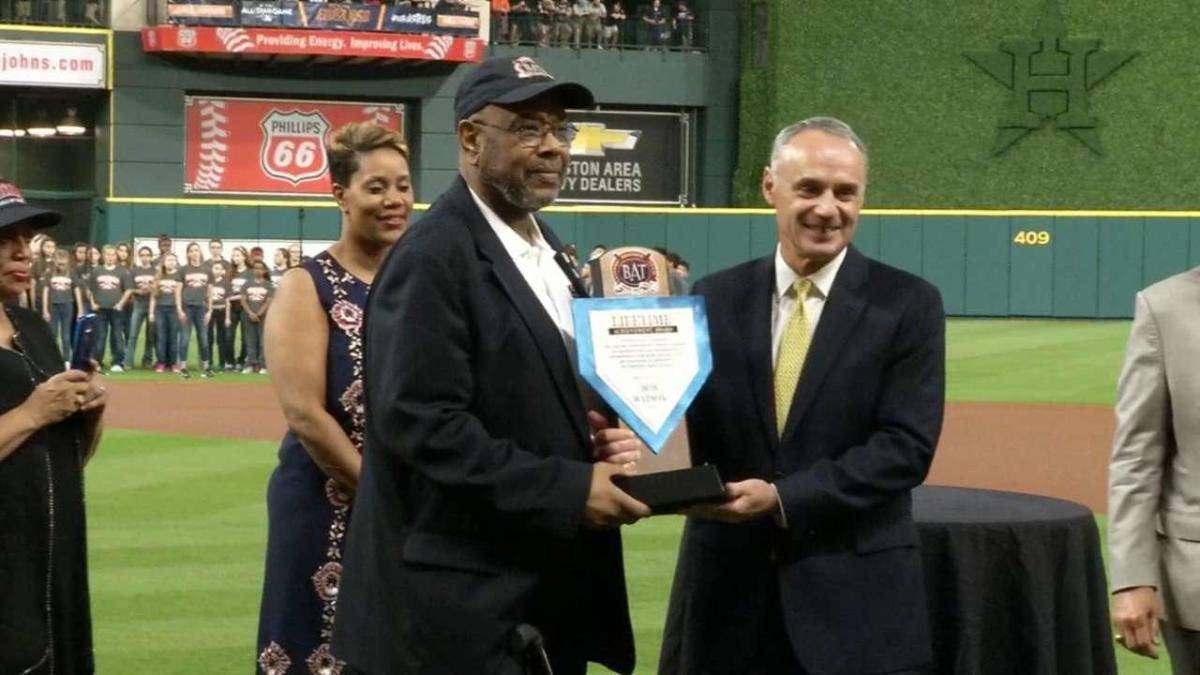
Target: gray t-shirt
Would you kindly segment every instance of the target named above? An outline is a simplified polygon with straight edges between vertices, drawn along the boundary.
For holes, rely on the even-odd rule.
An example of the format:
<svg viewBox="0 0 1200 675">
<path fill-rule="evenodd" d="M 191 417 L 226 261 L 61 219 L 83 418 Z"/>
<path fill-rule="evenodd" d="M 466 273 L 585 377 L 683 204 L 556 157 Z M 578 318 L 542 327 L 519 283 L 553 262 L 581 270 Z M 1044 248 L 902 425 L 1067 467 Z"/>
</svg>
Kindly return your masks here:
<svg viewBox="0 0 1200 675">
<path fill-rule="evenodd" d="M 177 287 L 181 285 L 181 274 L 177 271 L 172 273 L 165 273 L 157 280 L 156 297 L 156 306 L 173 308 L 177 307 L 174 294 Z"/>
<path fill-rule="evenodd" d="M 44 286 L 49 289 L 49 300 L 51 305 L 73 305 L 75 301 L 73 290 L 75 286 L 75 276 L 70 272 L 62 273 L 50 271 L 45 275 L 43 282 Z"/>
<path fill-rule="evenodd" d="M 241 300 L 242 294 L 242 289 L 252 278 L 252 274 L 248 269 L 239 273 L 233 274 L 230 278 L 230 292 L 229 299 L 235 301 Z"/>
<path fill-rule="evenodd" d="M 242 290 L 247 305 L 256 315 L 260 312 L 267 301 L 273 294 L 271 284 L 269 279 L 263 281 L 251 280 L 246 283 Z"/>
<path fill-rule="evenodd" d="M 209 286 L 209 297 L 212 303 L 212 309 L 215 311 L 219 310 L 223 311 L 226 309 L 227 303 L 230 293 L 230 282 L 228 278 L 222 278 L 219 282 L 214 280 Z"/>
<path fill-rule="evenodd" d="M 93 269 L 91 284 L 91 291 L 99 309 L 113 309 L 125 293 L 131 286 L 131 279 L 128 269 L 114 265 L 114 268 L 98 267 Z"/>
<path fill-rule="evenodd" d="M 208 288 L 210 277 L 209 273 L 203 264 L 199 265 L 186 265 L 180 268 L 180 272 L 183 283 L 182 299 L 185 306 L 203 306 L 207 304 Z"/>
<path fill-rule="evenodd" d="M 154 289 L 155 268 L 137 266 L 130 269 L 131 277 L 131 287 L 135 289 L 132 299 L 132 304 L 142 307 L 148 306 L 150 295 Z"/>
</svg>

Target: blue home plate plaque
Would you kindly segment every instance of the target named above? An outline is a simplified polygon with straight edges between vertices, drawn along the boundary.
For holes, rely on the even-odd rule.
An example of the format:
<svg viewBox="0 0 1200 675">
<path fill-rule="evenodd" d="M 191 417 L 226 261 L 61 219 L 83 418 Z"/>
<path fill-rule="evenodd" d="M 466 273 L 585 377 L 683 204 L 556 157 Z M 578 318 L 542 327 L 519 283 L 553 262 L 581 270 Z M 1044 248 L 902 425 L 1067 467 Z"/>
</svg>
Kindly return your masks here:
<svg viewBox="0 0 1200 675">
<path fill-rule="evenodd" d="M 622 298 L 577 298 L 572 303 L 580 374 L 623 421 L 656 453 L 660 452 L 713 368 L 704 298 L 697 296 L 657 297 L 647 296 Z M 617 485 L 659 513 L 668 513 L 692 504 L 724 500 L 723 485 L 714 466 L 699 467 L 613 478 Z"/>
<path fill-rule="evenodd" d="M 654 453 L 659 453 L 713 368 L 704 300 L 698 296 L 673 297 L 605 298 L 579 299 L 573 301 L 580 374 Z"/>
</svg>

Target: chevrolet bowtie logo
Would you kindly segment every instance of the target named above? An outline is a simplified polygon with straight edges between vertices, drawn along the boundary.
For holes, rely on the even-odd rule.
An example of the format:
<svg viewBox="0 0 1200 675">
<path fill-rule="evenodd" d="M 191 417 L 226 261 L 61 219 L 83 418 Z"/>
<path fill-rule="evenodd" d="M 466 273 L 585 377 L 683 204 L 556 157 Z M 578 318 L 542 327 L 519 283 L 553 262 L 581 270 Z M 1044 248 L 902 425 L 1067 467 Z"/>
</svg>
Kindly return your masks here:
<svg viewBox="0 0 1200 675">
<path fill-rule="evenodd" d="M 641 130 L 630 130 L 608 129 L 605 124 L 582 122 L 576 123 L 577 133 L 570 150 L 571 156 L 604 157 L 606 150 L 633 150 L 636 145 L 641 134 Z"/>
</svg>

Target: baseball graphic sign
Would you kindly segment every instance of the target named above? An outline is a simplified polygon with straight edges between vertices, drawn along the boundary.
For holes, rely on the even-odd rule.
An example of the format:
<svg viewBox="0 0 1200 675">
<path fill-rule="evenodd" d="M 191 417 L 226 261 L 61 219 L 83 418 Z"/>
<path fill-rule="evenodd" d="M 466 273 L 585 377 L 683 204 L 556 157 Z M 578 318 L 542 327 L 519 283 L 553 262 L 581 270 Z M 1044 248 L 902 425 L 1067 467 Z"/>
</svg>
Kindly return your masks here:
<svg viewBox="0 0 1200 675">
<path fill-rule="evenodd" d="M 186 97 L 186 131 L 185 192 L 203 194 L 328 195 L 330 190 L 325 143 L 333 132 L 350 122 L 372 122 L 403 133 L 404 105 L 391 103 L 316 101 L 214 97 Z"/>
</svg>

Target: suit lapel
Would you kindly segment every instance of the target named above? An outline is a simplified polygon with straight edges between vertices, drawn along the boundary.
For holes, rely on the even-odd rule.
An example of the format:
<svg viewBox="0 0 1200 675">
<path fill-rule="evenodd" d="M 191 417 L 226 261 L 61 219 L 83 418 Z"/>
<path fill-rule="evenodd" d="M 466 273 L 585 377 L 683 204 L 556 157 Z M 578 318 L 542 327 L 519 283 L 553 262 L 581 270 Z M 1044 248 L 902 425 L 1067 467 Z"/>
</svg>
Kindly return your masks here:
<svg viewBox="0 0 1200 675">
<path fill-rule="evenodd" d="M 474 202 L 464 181 L 459 177 L 454 189 L 461 193 L 457 201 L 481 255 L 490 265 L 499 285 L 508 297 L 527 328 L 540 353 L 583 446 L 590 446 L 586 415 L 569 355 L 559 330 L 518 269 L 505 248 Z M 538 223 L 548 242 L 558 250 L 558 241 L 548 229 Z"/>
<path fill-rule="evenodd" d="M 852 330 L 866 305 L 865 297 L 861 288 L 867 278 L 867 262 L 863 256 L 851 247 L 848 251 L 831 289 L 820 317 L 816 332 L 813 336 L 797 386 L 783 436 L 785 438 L 794 433 L 799 421 L 813 401 L 830 368 L 849 339 Z"/>
<path fill-rule="evenodd" d="M 761 260 L 752 267 L 750 283 L 745 284 L 745 294 L 740 305 L 744 312 L 742 325 L 748 326 L 747 359 L 755 406 L 764 435 L 773 451 L 778 442 L 775 417 L 774 382 L 771 347 L 772 343 L 772 308 L 774 284 L 774 256 Z"/>
</svg>

